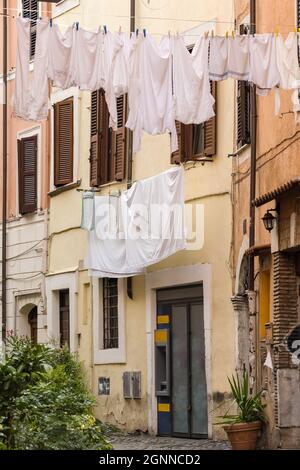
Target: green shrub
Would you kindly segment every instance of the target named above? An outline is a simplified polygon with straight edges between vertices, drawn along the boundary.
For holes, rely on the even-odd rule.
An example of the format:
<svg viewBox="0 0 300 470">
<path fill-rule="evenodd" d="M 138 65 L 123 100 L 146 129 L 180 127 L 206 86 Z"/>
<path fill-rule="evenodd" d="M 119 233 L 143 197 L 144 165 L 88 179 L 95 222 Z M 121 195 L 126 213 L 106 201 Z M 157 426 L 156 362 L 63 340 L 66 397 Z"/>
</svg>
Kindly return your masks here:
<svg viewBox="0 0 300 470">
<path fill-rule="evenodd" d="M 92 409 L 96 401 L 87 388 L 82 365 L 65 349 L 58 349 L 48 345 L 34 345 L 28 340 L 14 337 L 10 337 L 7 343 L 7 358 L 0 366 L 0 416 L 2 416 L 2 442 L 5 447 L 23 450 L 41 450 L 110 449 L 111 447 L 105 439 L 102 427 L 97 424 L 92 414 Z M 0 443 L 1 441 L 1 427 L 0 429 Z"/>
</svg>

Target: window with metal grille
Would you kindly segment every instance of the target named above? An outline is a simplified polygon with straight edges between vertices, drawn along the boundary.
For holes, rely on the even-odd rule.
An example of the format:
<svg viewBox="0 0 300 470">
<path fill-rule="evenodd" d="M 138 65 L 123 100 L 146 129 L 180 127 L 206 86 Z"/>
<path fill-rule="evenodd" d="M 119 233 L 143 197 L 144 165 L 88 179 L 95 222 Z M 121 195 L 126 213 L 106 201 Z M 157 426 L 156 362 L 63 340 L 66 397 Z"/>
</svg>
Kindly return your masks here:
<svg viewBox="0 0 300 470">
<path fill-rule="evenodd" d="M 28 18 L 31 20 L 30 29 L 30 57 L 31 61 L 33 59 L 35 54 L 36 40 L 36 24 L 38 17 L 38 1 L 36 0 L 23 0 L 22 3 L 22 14 L 24 18 Z"/>
<path fill-rule="evenodd" d="M 59 293 L 59 323 L 60 345 L 61 347 L 66 346 L 70 347 L 70 313 L 69 290 L 60 290 Z"/>
<path fill-rule="evenodd" d="M 118 280 L 110 278 L 104 278 L 103 281 L 103 349 L 113 349 L 118 348 L 119 344 L 118 333 Z"/>
</svg>

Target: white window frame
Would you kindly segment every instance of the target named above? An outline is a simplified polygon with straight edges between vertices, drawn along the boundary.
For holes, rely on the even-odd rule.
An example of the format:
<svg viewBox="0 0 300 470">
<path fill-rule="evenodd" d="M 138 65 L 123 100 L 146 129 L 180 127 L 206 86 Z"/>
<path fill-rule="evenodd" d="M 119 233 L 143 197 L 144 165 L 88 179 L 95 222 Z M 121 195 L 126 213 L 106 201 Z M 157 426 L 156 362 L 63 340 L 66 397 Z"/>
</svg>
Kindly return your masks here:
<svg viewBox="0 0 300 470">
<path fill-rule="evenodd" d="M 28 137 L 37 136 L 37 209 L 37 213 L 41 212 L 42 199 L 42 195 L 41 193 L 42 189 L 41 185 L 42 177 L 42 130 L 41 125 L 37 125 L 31 128 L 17 132 L 17 141 Z M 17 147 L 17 160 L 16 169 L 17 167 L 16 176 L 16 213 L 20 217 L 27 216 L 31 214 L 20 214 L 19 201 L 19 182 L 18 151 Z"/>
<path fill-rule="evenodd" d="M 80 0 L 61 0 L 59 3 L 55 4 L 52 5 L 52 15 L 54 18 L 80 5 Z"/>
<path fill-rule="evenodd" d="M 59 90 L 52 93 L 51 98 L 51 143 L 52 141 L 51 150 L 51 158 L 50 181 L 50 191 L 53 191 L 58 188 L 54 185 L 54 105 L 59 102 L 63 101 L 69 98 L 73 98 L 73 179 L 72 183 L 76 183 L 78 180 L 78 173 L 79 151 L 79 114 L 80 110 L 79 108 L 80 104 L 81 94 L 78 88 L 74 87 L 65 90 Z"/>
<path fill-rule="evenodd" d="M 59 291 L 64 290 L 69 290 L 69 314 L 70 346 L 70 352 L 76 352 L 78 348 L 77 329 L 77 305 L 78 283 L 78 279 L 77 272 L 71 272 L 69 273 L 64 273 L 56 275 L 50 275 L 46 276 L 47 313 L 48 335 L 50 341 L 54 339 L 59 341 L 60 337 L 59 324 Z"/>
<path fill-rule="evenodd" d="M 103 297 L 103 279 L 92 277 L 93 293 L 93 308 L 94 316 L 93 314 L 94 356 L 94 364 L 115 364 L 117 363 L 122 364 L 126 363 L 126 352 L 125 329 L 125 306 L 126 284 L 124 279 L 118 279 L 118 348 L 110 349 L 103 349 L 103 326 L 104 320 Z"/>
</svg>

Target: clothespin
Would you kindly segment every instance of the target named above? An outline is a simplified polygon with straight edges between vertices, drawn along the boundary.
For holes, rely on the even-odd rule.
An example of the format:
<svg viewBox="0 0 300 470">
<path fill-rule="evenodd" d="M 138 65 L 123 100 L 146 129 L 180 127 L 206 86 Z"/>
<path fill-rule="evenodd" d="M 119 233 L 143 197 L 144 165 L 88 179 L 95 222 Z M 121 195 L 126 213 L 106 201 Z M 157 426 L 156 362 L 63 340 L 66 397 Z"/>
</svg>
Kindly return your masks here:
<svg viewBox="0 0 300 470">
<path fill-rule="evenodd" d="M 232 32 L 232 37 L 234 40 L 235 34 L 234 29 Z"/>
<path fill-rule="evenodd" d="M 209 35 L 209 31 L 206 31 L 205 34 L 205 39 L 207 39 Z"/>
<path fill-rule="evenodd" d="M 77 22 L 75 23 L 76 27 L 76 31 L 80 30 L 79 29 L 79 22 Z"/>
<path fill-rule="evenodd" d="M 107 34 L 107 26 L 105 25 L 103 26 L 104 30 L 104 33 Z"/>
<path fill-rule="evenodd" d="M 297 27 L 294 27 L 294 33 L 297 34 Z"/>
<path fill-rule="evenodd" d="M 277 39 L 279 35 L 279 28 L 276 28 L 276 32 L 275 33 Z"/>
<path fill-rule="evenodd" d="M 226 39 L 228 39 L 229 34 L 227 30 L 226 33 Z"/>
<path fill-rule="evenodd" d="M 54 26 L 53 25 L 53 21 L 51 17 L 49 21 L 50 27 Z"/>
<path fill-rule="evenodd" d="M 144 27 L 143 32 L 143 34 L 146 39 L 146 29 Z"/>
<path fill-rule="evenodd" d="M 300 33 L 300 26 L 298 29 L 298 33 Z"/>
<path fill-rule="evenodd" d="M 137 37 L 139 33 L 139 29 L 136 29 L 136 35 Z"/>
<path fill-rule="evenodd" d="M 212 29 L 211 34 L 212 38 L 214 38 L 214 31 Z"/>
<path fill-rule="evenodd" d="M 121 34 L 122 30 L 121 26 L 119 26 L 119 34 Z"/>
</svg>

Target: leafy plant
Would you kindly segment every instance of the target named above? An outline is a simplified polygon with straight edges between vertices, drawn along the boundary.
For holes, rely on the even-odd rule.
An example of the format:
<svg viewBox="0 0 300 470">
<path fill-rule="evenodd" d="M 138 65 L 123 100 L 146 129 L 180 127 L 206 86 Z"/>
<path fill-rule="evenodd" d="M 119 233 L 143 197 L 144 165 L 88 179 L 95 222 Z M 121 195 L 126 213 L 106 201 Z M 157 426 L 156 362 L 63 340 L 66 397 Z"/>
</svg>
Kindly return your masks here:
<svg viewBox="0 0 300 470">
<path fill-rule="evenodd" d="M 266 422 L 267 418 L 265 412 L 265 407 L 262 403 L 261 397 L 262 391 L 261 391 L 254 395 L 250 395 L 249 384 L 249 376 L 247 372 L 244 371 L 242 381 L 236 373 L 236 377 L 228 378 L 234 402 L 238 408 L 238 413 L 233 415 L 229 415 L 229 410 L 221 417 L 223 420 L 222 424 L 229 424 L 246 423 L 258 421 Z"/>
<path fill-rule="evenodd" d="M 92 409 L 96 402 L 94 397 L 88 390 L 82 365 L 67 349 L 60 349 L 50 345 L 35 345 L 30 340 L 11 336 L 7 341 L 7 354 L 5 359 L 0 365 L 0 449 L 40 450 L 111 449 L 110 445 L 105 438 L 104 427 L 98 424 L 92 414 Z"/>
</svg>

